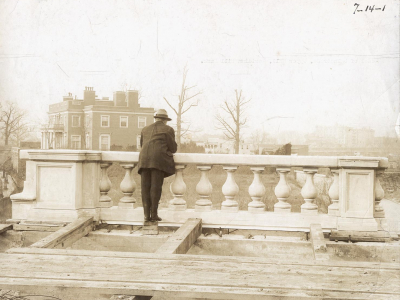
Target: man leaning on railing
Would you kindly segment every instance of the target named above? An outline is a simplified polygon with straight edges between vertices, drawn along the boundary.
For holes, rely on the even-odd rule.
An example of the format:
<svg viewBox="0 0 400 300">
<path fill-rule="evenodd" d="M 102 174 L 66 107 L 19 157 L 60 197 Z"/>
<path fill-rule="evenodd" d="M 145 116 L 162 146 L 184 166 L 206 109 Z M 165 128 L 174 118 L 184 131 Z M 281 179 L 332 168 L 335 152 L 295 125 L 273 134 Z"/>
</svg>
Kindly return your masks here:
<svg viewBox="0 0 400 300">
<path fill-rule="evenodd" d="M 155 123 L 143 128 L 140 141 L 141 148 L 138 165 L 138 172 L 141 176 L 142 200 L 145 221 L 159 221 L 163 220 L 158 215 L 158 207 L 161 195 L 164 178 L 175 174 L 175 165 L 173 155 L 177 150 L 177 144 L 175 140 L 175 133 L 173 128 L 167 125 L 167 121 L 171 121 L 165 109 L 159 109 L 155 115 Z"/>
</svg>

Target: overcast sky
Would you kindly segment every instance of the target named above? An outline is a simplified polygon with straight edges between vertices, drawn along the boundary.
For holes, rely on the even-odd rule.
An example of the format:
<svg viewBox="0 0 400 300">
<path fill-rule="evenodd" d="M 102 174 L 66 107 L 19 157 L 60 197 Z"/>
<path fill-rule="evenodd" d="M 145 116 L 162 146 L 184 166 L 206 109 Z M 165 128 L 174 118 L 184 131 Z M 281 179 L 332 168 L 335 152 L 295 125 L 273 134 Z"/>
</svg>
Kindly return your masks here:
<svg viewBox="0 0 400 300">
<path fill-rule="evenodd" d="M 344 125 L 356 127 L 369 127 L 375 130 L 377 135 L 394 135 L 394 127 L 399 110 L 399 0 L 356 1 L 364 11 L 354 13 L 354 1 L 322 0 L 299 1 L 275 0 L 217 0 L 170 1 L 98 0 L 92 1 L 0 0 L 0 101 L 16 101 L 33 115 L 45 116 L 49 104 L 59 102 L 68 91 L 82 99 L 84 86 L 93 86 L 99 97 L 112 97 L 113 90 L 138 89 L 142 91 L 141 105 L 165 109 L 174 117 L 163 99 L 163 95 L 173 102 L 179 92 L 185 65 L 188 69 L 187 85 L 197 85 L 193 90 L 202 91 L 199 104 L 187 113 L 187 118 L 196 127 L 214 134 L 214 115 L 219 105 L 225 100 L 234 99 L 235 89 L 241 89 L 245 97 L 251 100 L 248 108 L 249 128 L 263 128 L 274 132 L 290 130 L 312 131 L 315 125 Z M 294 117 L 289 119 L 279 119 L 261 123 L 272 116 Z M 386 10 L 365 11 L 367 4 Z"/>
</svg>

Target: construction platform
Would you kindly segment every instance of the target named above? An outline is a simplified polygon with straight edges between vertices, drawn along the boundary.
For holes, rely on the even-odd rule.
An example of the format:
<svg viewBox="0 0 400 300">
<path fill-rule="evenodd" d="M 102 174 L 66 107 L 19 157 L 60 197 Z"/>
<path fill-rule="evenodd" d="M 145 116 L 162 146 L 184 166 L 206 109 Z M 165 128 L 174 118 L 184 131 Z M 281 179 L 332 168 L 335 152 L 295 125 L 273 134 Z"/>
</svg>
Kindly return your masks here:
<svg viewBox="0 0 400 300">
<path fill-rule="evenodd" d="M 394 299 L 400 299 L 400 263 L 381 263 L 318 261 L 291 261 L 289 253 L 287 260 L 278 262 L 262 258 L 224 257 L 213 256 L 146 253 L 136 253 L 55 249 L 25 248 L 14 249 L 0 255 L 0 289 L 22 290 L 29 293 L 51 296 L 61 299 L 110 299 L 112 295 L 153 296 L 153 299 L 199 298 L 212 299 Z"/>
</svg>

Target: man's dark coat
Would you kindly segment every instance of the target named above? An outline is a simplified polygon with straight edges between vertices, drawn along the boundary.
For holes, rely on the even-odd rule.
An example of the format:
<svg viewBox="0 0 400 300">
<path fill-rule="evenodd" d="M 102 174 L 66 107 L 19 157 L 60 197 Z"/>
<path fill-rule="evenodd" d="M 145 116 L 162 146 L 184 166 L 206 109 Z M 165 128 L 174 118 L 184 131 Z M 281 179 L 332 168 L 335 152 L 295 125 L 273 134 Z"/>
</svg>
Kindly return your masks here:
<svg viewBox="0 0 400 300">
<path fill-rule="evenodd" d="M 175 133 L 173 128 L 165 124 L 161 121 L 158 121 L 142 129 L 140 143 L 142 148 L 139 156 L 138 173 L 141 174 L 141 169 L 146 168 L 153 168 L 158 169 L 164 172 L 164 178 L 175 174 L 175 164 L 173 159 L 173 155 L 177 150 L 177 145 L 175 139 Z"/>
</svg>

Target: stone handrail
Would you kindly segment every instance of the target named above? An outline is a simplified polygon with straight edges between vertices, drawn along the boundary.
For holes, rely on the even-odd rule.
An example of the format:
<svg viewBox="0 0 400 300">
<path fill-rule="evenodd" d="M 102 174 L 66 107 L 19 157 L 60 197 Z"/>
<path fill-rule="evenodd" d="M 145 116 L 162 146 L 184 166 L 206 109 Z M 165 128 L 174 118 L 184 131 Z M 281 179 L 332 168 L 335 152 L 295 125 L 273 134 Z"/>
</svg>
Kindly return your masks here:
<svg viewBox="0 0 400 300">
<path fill-rule="evenodd" d="M 274 213 L 286 214 L 291 212 L 291 206 L 287 201 L 292 191 L 285 178 L 292 167 L 301 167 L 306 178 L 301 194 L 304 199 L 301 209 L 301 215 L 318 215 L 318 208 L 314 201 L 317 196 L 317 190 L 314 183 L 314 176 L 320 167 L 330 168 L 335 178 L 328 192 L 332 202 L 327 215 L 337 219 L 337 229 L 372 231 L 378 230 L 377 218 L 384 218 L 384 212 L 378 203 L 383 197 L 383 190 L 380 185 L 379 176 L 388 166 L 388 158 L 376 157 L 347 156 L 339 157 L 311 156 L 237 155 L 215 154 L 194 154 L 180 153 L 174 155 L 176 174 L 170 188 L 174 196 L 169 203 L 169 211 L 187 210 L 185 198 L 186 186 L 183 176 L 183 171 L 188 164 L 195 164 L 199 170 L 199 181 L 195 189 L 200 198 L 196 201 L 194 212 L 205 213 L 212 211 L 211 193 L 213 188 L 208 178 L 208 172 L 214 165 L 222 165 L 227 175 L 226 183 L 221 188 L 226 200 L 221 203 L 221 212 L 226 213 L 238 212 L 239 206 L 235 199 L 239 192 L 239 188 L 235 181 L 234 174 L 239 166 L 249 166 L 254 175 L 253 181 L 247 190 L 252 201 L 248 205 L 248 213 L 265 213 L 265 205 L 261 200 L 265 192 L 265 188 L 259 176 L 266 167 L 275 167 L 281 178 L 274 190 L 278 201 L 274 206 Z M 23 193 L 13 195 L 13 219 L 39 218 L 38 213 L 64 216 L 68 210 L 68 218 L 73 218 L 83 211 L 93 215 L 100 210 L 99 218 L 117 213 L 124 214 L 131 209 L 135 209 L 136 199 L 132 196 L 137 186 L 131 175 L 138 161 L 139 152 L 124 152 L 69 150 L 20 150 L 20 159 L 27 159 L 27 179 Z M 119 202 L 118 207 L 113 207 L 111 199 L 108 194 L 111 188 L 111 183 L 107 175 L 107 169 L 115 161 L 125 169 L 125 176 L 119 187 L 124 195 Z M 58 193 L 63 188 L 63 193 Z M 83 180 L 89 178 L 93 180 Z"/>
</svg>

